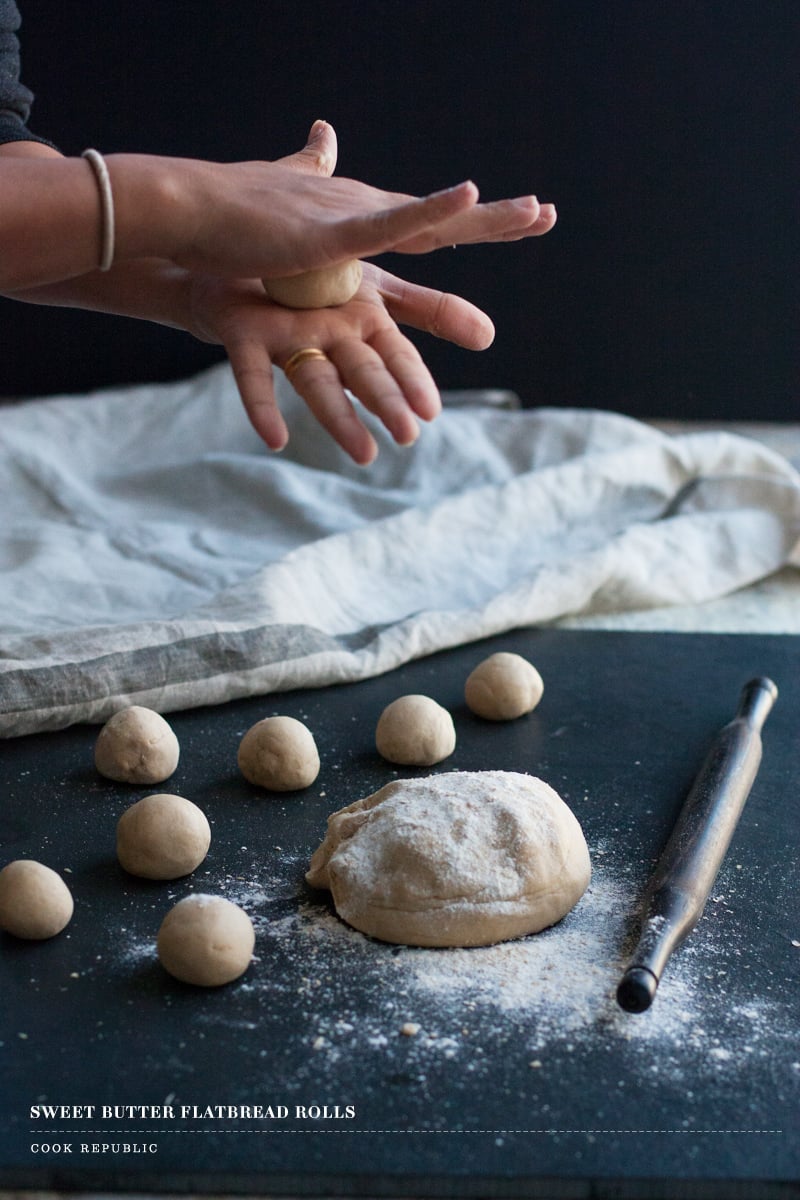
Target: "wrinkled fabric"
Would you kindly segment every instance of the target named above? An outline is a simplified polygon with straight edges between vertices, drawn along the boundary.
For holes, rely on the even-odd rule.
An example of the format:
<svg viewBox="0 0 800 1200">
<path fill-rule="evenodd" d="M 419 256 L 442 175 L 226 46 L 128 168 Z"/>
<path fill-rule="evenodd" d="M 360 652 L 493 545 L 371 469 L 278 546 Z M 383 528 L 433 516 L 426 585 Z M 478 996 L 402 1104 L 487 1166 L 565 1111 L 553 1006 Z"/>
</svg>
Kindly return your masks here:
<svg viewBox="0 0 800 1200">
<path fill-rule="evenodd" d="M 476 405 L 446 409 L 411 448 L 397 448 L 369 414 L 363 414 L 380 444 L 380 457 L 368 468 L 354 466 L 319 426 L 280 374 L 278 396 L 292 435 L 281 455 L 267 451 L 246 420 L 227 364 L 177 384 L 111 389 L 80 397 L 55 397 L 8 407 L 0 414 L 0 483 L 3 499 L 0 558 L 0 734 L 7 736 L 101 720 L 132 702 L 166 712 L 261 693 L 367 678 L 419 656 L 521 626 L 542 624 L 564 616 L 708 601 L 800 561 L 800 476 L 785 459 L 755 441 L 721 432 L 668 436 L 632 419 L 591 409 L 507 411 Z"/>
</svg>

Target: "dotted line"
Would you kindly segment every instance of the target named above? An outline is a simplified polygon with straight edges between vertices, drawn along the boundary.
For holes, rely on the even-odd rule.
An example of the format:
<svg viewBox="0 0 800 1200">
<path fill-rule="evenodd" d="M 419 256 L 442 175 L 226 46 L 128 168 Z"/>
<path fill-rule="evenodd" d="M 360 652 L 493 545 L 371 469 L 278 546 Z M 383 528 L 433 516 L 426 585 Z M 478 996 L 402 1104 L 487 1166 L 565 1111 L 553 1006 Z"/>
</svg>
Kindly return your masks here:
<svg viewBox="0 0 800 1200">
<path fill-rule="evenodd" d="M 223 1129 L 210 1127 L 201 1129 L 101 1130 L 41 1130 L 29 1131 L 32 1137 L 70 1135 L 74 1137 L 94 1135 L 113 1136 L 164 1136 L 174 1134 L 248 1134 L 268 1136 L 278 1134 L 300 1135 L 315 1134 L 340 1135 L 367 1134 L 415 1136 L 419 1135 L 444 1134 L 468 1135 L 483 1134 L 496 1136 L 517 1134 L 546 1136 L 572 1134 L 583 1135 L 670 1135 L 675 1134 L 696 1136 L 713 1135 L 783 1135 L 783 1130 L 742 1129 L 736 1130 L 670 1129 L 467 1129 L 458 1130 L 438 1129 L 401 1130 L 393 1129 L 289 1129 L 279 1128 L 263 1130 L 257 1129 Z"/>
</svg>

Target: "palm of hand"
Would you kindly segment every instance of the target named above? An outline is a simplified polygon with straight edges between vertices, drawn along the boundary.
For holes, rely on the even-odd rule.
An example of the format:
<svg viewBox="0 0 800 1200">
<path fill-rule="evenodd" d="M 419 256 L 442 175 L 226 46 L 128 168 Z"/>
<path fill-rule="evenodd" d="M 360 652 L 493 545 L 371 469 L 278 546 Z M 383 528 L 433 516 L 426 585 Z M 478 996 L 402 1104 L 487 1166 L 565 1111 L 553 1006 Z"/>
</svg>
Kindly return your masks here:
<svg viewBox="0 0 800 1200">
<path fill-rule="evenodd" d="M 259 434 L 273 450 L 284 447 L 289 435 L 276 403 L 272 374 L 273 365 L 282 366 L 299 349 L 312 346 L 322 350 L 326 357 L 304 363 L 293 376 L 293 385 L 331 435 L 355 461 L 366 465 L 378 452 L 374 439 L 359 418 L 347 391 L 380 419 L 398 444 L 411 444 L 419 434 L 419 420 L 431 421 L 441 409 L 438 390 L 417 350 L 398 328 L 396 318 L 477 349 L 490 343 L 493 331 L 486 316 L 462 299 L 405 283 L 366 263 L 362 285 L 354 298 L 340 307 L 312 310 L 289 310 L 268 300 L 259 280 L 228 280 L 195 275 L 192 281 L 193 332 L 204 340 L 225 345 L 247 414 Z"/>
</svg>

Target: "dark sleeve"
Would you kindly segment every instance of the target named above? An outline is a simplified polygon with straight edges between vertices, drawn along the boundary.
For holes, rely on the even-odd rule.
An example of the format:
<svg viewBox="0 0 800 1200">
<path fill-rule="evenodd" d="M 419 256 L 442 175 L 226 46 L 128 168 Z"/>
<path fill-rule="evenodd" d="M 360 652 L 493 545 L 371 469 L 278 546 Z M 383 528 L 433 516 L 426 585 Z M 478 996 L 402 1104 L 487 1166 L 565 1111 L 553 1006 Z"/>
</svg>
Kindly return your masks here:
<svg viewBox="0 0 800 1200">
<path fill-rule="evenodd" d="M 20 24 L 20 16 L 15 0 L 0 0 L 0 143 L 25 140 L 35 141 L 51 145 L 47 140 L 31 132 L 27 127 L 33 95 L 20 81 L 20 64 L 19 43 L 16 33 Z"/>
</svg>

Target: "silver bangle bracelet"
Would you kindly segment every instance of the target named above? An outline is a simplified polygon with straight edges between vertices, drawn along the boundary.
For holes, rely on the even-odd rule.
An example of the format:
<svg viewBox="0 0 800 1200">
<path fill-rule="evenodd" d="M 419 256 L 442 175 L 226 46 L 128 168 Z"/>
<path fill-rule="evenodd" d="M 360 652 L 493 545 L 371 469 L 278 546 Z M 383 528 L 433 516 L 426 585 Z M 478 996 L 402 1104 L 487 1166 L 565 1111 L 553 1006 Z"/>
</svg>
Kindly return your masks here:
<svg viewBox="0 0 800 1200">
<path fill-rule="evenodd" d="M 91 165 L 99 190 L 101 206 L 101 249 L 99 267 L 100 271 L 108 271 L 113 264 L 115 241 L 115 218 L 113 197 L 110 178 L 106 163 L 101 153 L 94 149 L 85 149 L 82 155 Z"/>
</svg>

